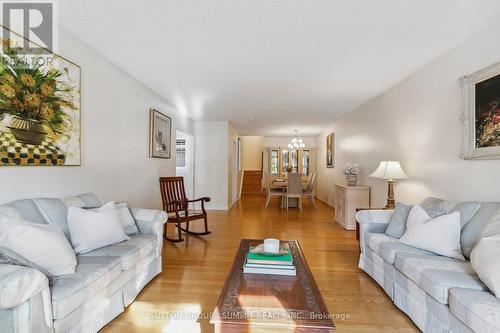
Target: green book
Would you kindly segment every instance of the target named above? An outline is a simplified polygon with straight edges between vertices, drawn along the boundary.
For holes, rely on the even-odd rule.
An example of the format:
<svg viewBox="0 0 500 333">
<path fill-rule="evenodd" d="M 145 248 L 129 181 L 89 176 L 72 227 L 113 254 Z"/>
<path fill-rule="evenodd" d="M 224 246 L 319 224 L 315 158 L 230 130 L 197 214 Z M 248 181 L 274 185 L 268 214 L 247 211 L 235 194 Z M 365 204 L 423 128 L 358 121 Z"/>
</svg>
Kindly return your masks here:
<svg viewBox="0 0 500 333">
<path fill-rule="evenodd" d="M 274 256 L 269 256 L 261 254 L 252 253 L 251 250 L 255 247 L 251 246 L 250 249 L 249 253 L 247 255 L 247 261 L 248 263 L 257 264 L 268 264 L 293 265 L 293 259 L 289 249 L 287 253 L 282 255 Z"/>
</svg>

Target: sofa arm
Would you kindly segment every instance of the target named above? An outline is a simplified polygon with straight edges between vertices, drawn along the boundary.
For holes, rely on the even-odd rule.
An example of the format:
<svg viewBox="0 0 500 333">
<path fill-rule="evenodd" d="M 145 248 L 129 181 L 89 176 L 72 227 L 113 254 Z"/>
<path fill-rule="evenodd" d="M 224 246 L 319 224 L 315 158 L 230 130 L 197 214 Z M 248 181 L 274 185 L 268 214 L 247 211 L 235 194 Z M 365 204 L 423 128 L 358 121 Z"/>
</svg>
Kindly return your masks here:
<svg viewBox="0 0 500 333">
<path fill-rule="evenodd" d="M 383 210 L 362 210 L 358 211 L 356 215 L 356 219 L 359 224 L 359 240 L 361 251 L 364 254 L 365 242 L 365 235 L 368 233 L 384 233 L 387 228 L 389 222 L 394 211 L 395 210 Z"/>
<path fill-rule="evenodd" d="M 5 318 L 8 322 L 2 323 L 3 319 L 0 319 L 0 327 L 5 327 L 10 325 L 14 325 L 19 328 L 34 329 L 41 332 L 52 331 L 53 323 L 51 298 L 48 278 L 42 273 L 35 269 L 27 267 L 14 265 L 0 264 L 0 310 L 5 314 L 12 313 L 11 319 L 5 315 L 0 318 Z"/>
<path fill-rule="evenodd" d="M 30 298 L 41 292 L 44 288 L 48 287 L 48 280 L 46 276 L 38 270 L 26 267 L 13 265 L 0 264 L 0 309 L 5 309 L 12 308 L 19 305 Z"/>
<path fill-rule="evenodd" d="M 137 224 L 140 234 L 151 234 L 156 235 L 158 243 L 158 255 L 161 255 L 161 251 L 163 246 L 163 232 L 164 224 L 168 221 L 168 216 L 165 211 L 149 209 L 133 208 L 132 207 L 131 211 L 134 218 Z"/>
</svg>

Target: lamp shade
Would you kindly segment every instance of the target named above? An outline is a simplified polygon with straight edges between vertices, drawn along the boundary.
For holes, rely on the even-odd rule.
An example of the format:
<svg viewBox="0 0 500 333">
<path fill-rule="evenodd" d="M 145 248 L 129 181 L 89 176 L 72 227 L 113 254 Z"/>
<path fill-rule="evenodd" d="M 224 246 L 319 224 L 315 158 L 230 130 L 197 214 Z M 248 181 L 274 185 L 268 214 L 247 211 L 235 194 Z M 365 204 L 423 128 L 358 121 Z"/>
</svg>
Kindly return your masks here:
<svg viewBox="0 0 500 333">
<path fill-rule="evenodd" d="M 370 176 L 371 177 L 384 179 L 388 180 L 407 179 L 407 176 L 401 167 L 399 161 L 392 161 L 381 161 L 378 167 Z"/>
</svg>

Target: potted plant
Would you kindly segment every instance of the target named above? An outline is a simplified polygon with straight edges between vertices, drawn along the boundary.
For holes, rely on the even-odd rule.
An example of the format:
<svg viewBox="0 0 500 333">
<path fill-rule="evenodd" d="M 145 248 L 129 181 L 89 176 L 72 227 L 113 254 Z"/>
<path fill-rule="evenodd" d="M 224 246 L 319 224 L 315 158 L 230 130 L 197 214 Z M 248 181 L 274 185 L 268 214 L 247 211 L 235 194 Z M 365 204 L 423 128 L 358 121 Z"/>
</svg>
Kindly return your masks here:
<svg viewBox="0 0 500 333">
<path fill-rule="evenodd" d="M 343 171 L 346 176 L 346 178 L 348 186 L 356 186 L 357 182 L 357 177 L 360 171 L 360 170 L 357 164 L 352 164 L 354 165 L 348 164 L 347 165 Z"/>
<path fill-rule="evenodd" d="M 40 65 L 31 65 L 27 57 L 19 55 L 11 46 L 8 39 L 4 43 L 4 52 L 1 56 L 0 71 L 0 117 L 11 116 L 7 126 L 18 142 L 37 146 L 42 143 L 49 131 L 56 136 L 61 133 L 65 126 L 68 126 L 67 115 L 65 109 L 76 110 L 71 97 L 72 87 L 57 80 L 64 73 L 54 68 L 45 68 Z"/>
</svg>

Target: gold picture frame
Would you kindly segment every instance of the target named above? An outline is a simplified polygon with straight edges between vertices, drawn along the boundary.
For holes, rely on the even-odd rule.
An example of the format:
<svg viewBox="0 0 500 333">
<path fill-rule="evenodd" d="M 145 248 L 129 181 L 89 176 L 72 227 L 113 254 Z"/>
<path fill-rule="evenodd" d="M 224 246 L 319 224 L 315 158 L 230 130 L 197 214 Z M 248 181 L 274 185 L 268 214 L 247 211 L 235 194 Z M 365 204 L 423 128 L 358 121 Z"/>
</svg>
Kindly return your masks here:
<svg viewBox="0 0 500 333">
<path fill-rule="evenodd" d="M 332 133 L 326 137 L 326 167 L 329 168 L 334 168 L 334 147 L 335 135 L 336 134 Z"/>
</svg>

